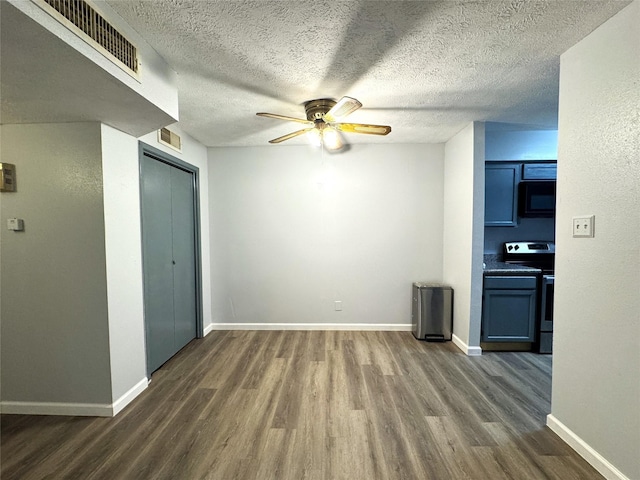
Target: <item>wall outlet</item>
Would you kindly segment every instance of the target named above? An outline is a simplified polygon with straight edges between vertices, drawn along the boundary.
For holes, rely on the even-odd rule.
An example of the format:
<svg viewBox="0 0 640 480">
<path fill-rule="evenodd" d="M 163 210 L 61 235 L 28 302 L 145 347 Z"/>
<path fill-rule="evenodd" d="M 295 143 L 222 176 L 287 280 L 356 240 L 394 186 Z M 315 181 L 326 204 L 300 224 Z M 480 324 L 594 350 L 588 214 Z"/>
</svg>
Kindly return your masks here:
<svg viewBox="0 0 640 480">
<path fill-rule="evenodd" d="M 590 237 L 594 237 L 595 232 L 594 227 L 595 216 L 593 215 L 587 216 L 573 217 L 573 237 L 576 238 L 584 237 L 586 238 Z"/>
<path fill-rule="evenodd" d="M 335 301 L 334 304 L 335 311 L 342 311 L 342 301 Z"/>
</svg>

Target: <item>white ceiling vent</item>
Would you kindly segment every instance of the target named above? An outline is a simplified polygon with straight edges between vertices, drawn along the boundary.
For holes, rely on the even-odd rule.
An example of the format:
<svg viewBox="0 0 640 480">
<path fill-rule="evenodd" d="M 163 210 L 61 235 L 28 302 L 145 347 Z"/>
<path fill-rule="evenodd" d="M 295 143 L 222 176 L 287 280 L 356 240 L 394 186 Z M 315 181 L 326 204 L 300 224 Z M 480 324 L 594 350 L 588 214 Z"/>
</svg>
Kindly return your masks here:
<svg viewBox="0 0 640 480">
<path fill-rule="evenodd" d="M 161 128 L 158 132 L 158 139 L 159 143 L 163 144 L 172 148 L 178 151 L 181 151 L 181 139 L 179 135 L 171 131 L 166 128 Z"/>
<path fill-rule="evenodd" d="M 48 12 L 82 37 L 100 51 L 114 57 L 129 73 L 138 74 L 137 48 L 132 44 L 89 4 L 82 0 L 40 0 L 36 3 L 49 5 Z M 51 8 L 56 12 L 51 12 Z"/>
</svg>

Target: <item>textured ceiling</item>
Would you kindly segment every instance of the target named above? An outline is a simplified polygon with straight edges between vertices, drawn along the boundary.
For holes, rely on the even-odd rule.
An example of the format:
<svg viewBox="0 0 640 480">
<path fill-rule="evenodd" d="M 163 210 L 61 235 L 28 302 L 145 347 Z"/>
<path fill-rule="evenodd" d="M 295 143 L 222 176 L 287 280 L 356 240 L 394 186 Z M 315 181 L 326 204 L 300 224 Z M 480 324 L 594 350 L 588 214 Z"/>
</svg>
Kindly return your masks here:
<svg viewBox="0 0 640 480">
<path fill-rule="evenodd" d="M 161 1 L 107 1 L 115 10 L 164 57 L 179 74 L 180 123 L 188 133 L 208 146 L 262 145 L 274 137 L 299 129 L 297 124 L 254 116 L 259 110 L 304 118 L 303 102 L 313 98 L 351 96 L 360 100 L 365 107 L 350 116 L 349 121 L 388 124 L 394 129 L 387 137 L 347 134 L 348 142 L 386 142 L 405 143 L 446 141 L 472 120 L 509 122 L 556 127 L 559 56 L 630 2 L 626 1 L 555 0 L 462 2 L 458 1 L 335 1 L 331 0 L 261 1 Z"/>
<path fill-rule="evenodd" d="M 180 121 L 183 129 L 206 146 L 265 145 L 268 140 L 300 128 L 298 124 L 254 116 L 259 110 L 304 118 L 303 103 L 309 99 L 348 95 L 359 99 L 365 107 L 350 116 L 349 121 L 392 125 L 393 131 L 386 137 L 346 134 L 347 142 L 417 143 L 446 141 L 472 120 L 506 122 L 555 127 L 557 115 L 559 56 L 627 4 L 628 0 L 436 1 L 338 1 L 332 0 L 260 1 L 106 0 L 179 74 Z M 293 139 L 287 143 L 301 143 L 304 139 Z"/>
</svg>

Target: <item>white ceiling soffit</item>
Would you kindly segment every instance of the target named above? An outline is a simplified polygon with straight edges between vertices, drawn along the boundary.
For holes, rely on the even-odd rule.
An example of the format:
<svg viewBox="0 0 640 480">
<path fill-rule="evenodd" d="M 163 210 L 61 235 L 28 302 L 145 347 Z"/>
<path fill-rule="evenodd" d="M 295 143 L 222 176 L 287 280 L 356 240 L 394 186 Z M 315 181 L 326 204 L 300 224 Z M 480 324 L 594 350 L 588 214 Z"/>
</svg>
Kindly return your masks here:
<svg viewBox="0 0 640 480">
<path fill-rule="evenodd" d="M 175 121 L 171 116 L 119 81 L 58 37 L 27 16 L 10 3 L 0 0 L 0 72 L 1 98 L 0 123 L 7 124 L 99 121 L 137 137 L 143 135 Z"/>
</svg>

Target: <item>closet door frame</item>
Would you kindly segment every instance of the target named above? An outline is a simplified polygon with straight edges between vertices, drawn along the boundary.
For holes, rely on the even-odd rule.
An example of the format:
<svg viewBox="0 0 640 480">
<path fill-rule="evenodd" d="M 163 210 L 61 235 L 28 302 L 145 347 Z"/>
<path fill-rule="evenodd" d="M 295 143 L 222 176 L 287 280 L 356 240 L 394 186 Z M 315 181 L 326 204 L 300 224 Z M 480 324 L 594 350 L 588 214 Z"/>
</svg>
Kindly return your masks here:
<svg viewBox="0 0 640 480">
<path fill-rule="evenodd" d="M 175 157 L 163 151 L 139 141 L 139 158 L 138 162 L 140 189 L 140 207 L 142 212 L 144 200 L 142 186 L 143 177 L 142 166 L 142 161 L 145 156 L 164 163 L 168 165 L 191 173 L 193 180 L 193 209 L 195 222 L 194 235 L 195 243 L 194 247 L 195 259 L 196 313 L 196 338 L 204 338 L 203 325 L 202 288 L 201 232 L 199 183 L 200 179 L 199 172 L 199 168 Z M 144 237 L 141 242 L 142 258 L 144 258 Z M 144 235 L 141 215 L 140 219 L 141 223 L 141 235 Z M 143 278 L 141 279 L 144 283 L 144 263 L 143 266 Z M 145 334 L 145 352 L 147 348 Z M 147 376 L 150 377 L 151 372 L 147 372 Z M 145 317 L 145 331 L 147 327 Z"/>
</svg>

